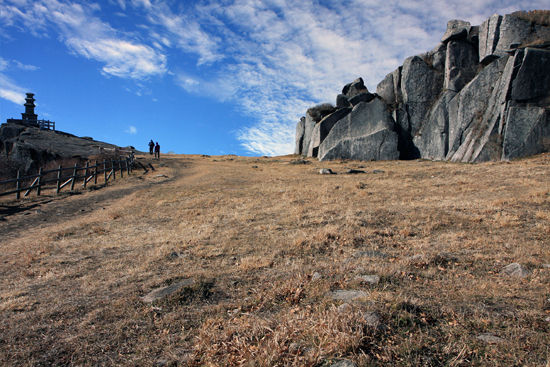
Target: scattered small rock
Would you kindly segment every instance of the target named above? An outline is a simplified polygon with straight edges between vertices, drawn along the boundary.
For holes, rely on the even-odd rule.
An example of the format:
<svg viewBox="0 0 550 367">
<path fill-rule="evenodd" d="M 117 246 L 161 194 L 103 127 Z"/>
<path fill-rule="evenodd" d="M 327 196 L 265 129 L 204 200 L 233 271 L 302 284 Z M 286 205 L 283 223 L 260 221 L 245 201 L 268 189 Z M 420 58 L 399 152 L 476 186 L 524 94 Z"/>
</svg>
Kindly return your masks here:
<svg viewBox="0 0 550 367">
<path fill-rule="evenodd" d="M 502 338 L 498 337 L 491 333 L 485 333 L 478 335 L 476 338 L 483 341 L 487 343 L 494 344 L 499 343 L 504 341 Z"/>
<path fill-rule="evenodd" d="M 174 251 L 170 253 L 169 257 L 170 259 L 174 259 L 180 257 L 180 254 L 178 252 Z"/>
<path fill-rule="evenodd" d="M 550 316 L 548 317 L 546 317 L 545 320 L 546 322 L 550 323 Z"/>
<path fill-rule="evenodd" d="M 524 266 L 518 263 L 513 263 L 504 267 L 501 271 L 502 274 L 508 275 L 514 277 L 524 278 L 530 275 L 531 273 L 529 269 L 528 269 Z"/>
<path fill-rule="evenodd" d="M 256 165 L 252 166 L 252 168 L 257 169 L 258 167 L 259 166 Z"/>
<path fill-rule="evenodd" d="M 380 330 L 384 331 L 388 330 L 388 327 L 382 323 L 382 318 L 380 314 L 374 311 L 368 311 L 363 314 L 363 318 L 365 321 L 366 325 L 377 329 Z"/>
<path fill-rule="evenodd" d="M 349 169 L 344 173 L 349 174 L 355 174 L 366 173 L 366 172 L 362 170 L 350 169 Z"/>
<path fill-rule="evenodd" d="M 302 159 L 296 159 L 298 160 L 293 160 L 289 163 L 292 164 L 306 164 L 310 163 L 309 161 Z"/>
<path fill-rule="evenodd" d="M 160 175 L 156 175 L 155 178 L 162 178 L 162 177 L 166 178 L 168 177 L 163 174 L 158 174 Z"/>
<path fill-rule="evenodd" d="M 155 289 L 143 297 L 141 298 L 144 303 L 150 303 L 156 300 L 163 298 L 172 294 L 179 290 L 181 287 L 193 285 L 194 281 L 192 278 L 189 278 L 172 285 Z"/>
<path fill-rule="evenodd" d="M 550 269 L 550 264 L 543 264 L 542 267 L 546 269 Z"/>
<path fill-rule="evenodd" d="M 336 174 L 330 169 L 320 169 L 319 173 L 322 174 Z"/>
<path fill-rule="evenodd" d="M 363 291 L 351 290 L 337 290 L 332 292 L 332 298 L 334 299 L 347 301 L 349 300 L 353 300 L 368 297 L 368 293 Z"/>
<path fill-rule="evenodd" d="M 315 281 L 322 279 L 322 276 L 317 272 L 316 272 L 312 275 L 312 279 L 310 280 Z"/>
<path fill-rule="evenodd" d="M 38 209 L 36 210 L 36 214 L 43 214 L 44 212 L 42 210 Z"/>
<path fill-rule="evenodd" d="M 381 173 L 385 173 L 385 171 L 379 170 L 373 170 L 372 173 L 377 174 Z"/>
<path fill-rule="evenodd" d="M 376 284 L 380 281 L 380 277 L 377 275 L 361 275 L 363 276 L 358 276 L 356 279 L 365 283 L 368 283 L 372 285 Z"/>
<path fill-rule="evenodd" d="M 351 311 L 352 309 L 351 305 L 348 304 L 348 303 L 344 303 L 338 307 L 337 310 L 340 313 L 347 313 Z"/>
</svg>

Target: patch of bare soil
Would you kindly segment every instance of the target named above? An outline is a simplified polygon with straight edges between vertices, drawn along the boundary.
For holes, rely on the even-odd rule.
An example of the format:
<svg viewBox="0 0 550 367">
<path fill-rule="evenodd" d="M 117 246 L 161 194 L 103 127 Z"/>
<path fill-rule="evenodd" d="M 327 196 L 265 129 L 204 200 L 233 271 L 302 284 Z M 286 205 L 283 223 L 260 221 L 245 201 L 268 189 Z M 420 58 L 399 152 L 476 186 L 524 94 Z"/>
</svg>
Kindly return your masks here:
<svg viewBox="0 0 550 367">
<path fill-rule="evenodd" d="M 344 359 L 357 365 L 542 366 L 549 364 L 550 324 L 550 154 L 522 160 L 472 165 L 425 161 L 356 162 L 352 161 L 319 162 L 299 157 L 167 156 L 158 162 L 144 156 L 139 162 L 154 165 L 155 171 L 137 169 L 128 177 L 74 194 L 32 196 L 18 202 L 3 198 L 0 207 L 0 364 L 30 366 L 60 365 L 253 366 L 329 366 Z M 338 174 L 319 175 L 322 167 Z"/>
</svg>

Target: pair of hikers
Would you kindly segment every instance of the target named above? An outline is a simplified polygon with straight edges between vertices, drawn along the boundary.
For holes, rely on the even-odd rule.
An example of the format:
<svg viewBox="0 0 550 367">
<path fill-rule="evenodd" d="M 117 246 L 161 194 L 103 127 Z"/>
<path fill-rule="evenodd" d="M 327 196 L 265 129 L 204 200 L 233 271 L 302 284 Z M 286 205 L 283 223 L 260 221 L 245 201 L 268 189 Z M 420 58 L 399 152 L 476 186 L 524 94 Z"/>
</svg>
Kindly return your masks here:
<svg viewBox="0 0 550 367">
<path fill-rule="evenodd" d="M 160 159 L 160 146 L 158 142 L 157 141 L 156 146 L 152 139 L 148 145 L 149 145 L 149 149 L 150 155 L 154 155 L 153 154 L 154 151 L 155 158 Z"/>
</svg>

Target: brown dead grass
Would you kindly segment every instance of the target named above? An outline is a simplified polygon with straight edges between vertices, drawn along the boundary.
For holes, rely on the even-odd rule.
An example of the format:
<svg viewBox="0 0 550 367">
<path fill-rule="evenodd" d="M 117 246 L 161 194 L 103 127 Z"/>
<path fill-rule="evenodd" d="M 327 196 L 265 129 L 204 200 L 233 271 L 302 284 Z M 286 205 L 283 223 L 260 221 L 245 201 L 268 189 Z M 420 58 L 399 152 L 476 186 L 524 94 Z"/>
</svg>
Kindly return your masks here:
<svg viewBox="0 0 550 367">
<path fill-rule="evenodd" d="M 347 358 L 358 365 L 543 366 L 549 362 L 550 326 L 548 309 L 550 264 L 550 154 L 517 161 L 471 165 L 424 161 L 396 162 L 314 162 L 299 165 L 289 164 L 296 156 L 269 158 L 174 156 L 161 160 L 165 164 L 141 178 L 151 184 L 99 209 L 54 224 L 32 227 L 24 233 L 9 233 L 9 224 L 25 220 L 25 213 L 11 214 L 0 226 L 9 241 L 0 239 L 0 363 L 10 365 L 87 365 L 328 366 L 334 361 Z M 139 299 L 153 289 L 192 277 L 196 285 L 150 305 Z M 369 294 L 344 308 L 330 296 L 332 290 L 362 290 Z M 84 196 L 131 187 L 133 177 L 95 191 L 54 200 L 65 200 L 66 205 L 77 205 Z M 514 279 L 500 274 L 502 267 L 517 261 L 533 272 L 525 279 Z M 367 325 L 362 315 L 369 310 L 378 312 L 387 328 L 380 329 Z M 318 175 L 319 168 L 329 168 L 341 174 L 349 168 L 366 170 L 366 175 Z M 475 337 L 488 331 L 504 339 L 500 344 L 488 344 Z M 358 275 L 379 275 L 380 283 L 371 286 L 357 280 Z"/>
</svg>

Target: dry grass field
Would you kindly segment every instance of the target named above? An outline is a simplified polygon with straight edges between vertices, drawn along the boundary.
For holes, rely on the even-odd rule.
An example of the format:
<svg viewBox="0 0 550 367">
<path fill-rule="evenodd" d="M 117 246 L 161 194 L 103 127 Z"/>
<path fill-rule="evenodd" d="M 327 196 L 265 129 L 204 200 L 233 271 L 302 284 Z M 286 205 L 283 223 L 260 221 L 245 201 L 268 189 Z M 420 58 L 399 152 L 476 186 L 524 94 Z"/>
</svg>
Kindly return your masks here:
<svg viewBox="0 0 550 367">
<path fill-rule="evenodd" d="M 31 366 L 329 366 L 343 359 L 362 366 L 550 366 L 550 153 L 523 160 L 472 165 L 425 161 L 354 162 L 347 161 L 295 163 L 300 157 L 164 156 L 159 163 L 143 156 L 140 161 L 153 164 L 155 171 L 135 170 L 132 175 L 100 187 L 57 196 L 51 191 L 16 202 L 13 197 L 0 197 L 0 365 Z M 141 299 L 153 290 L 185 280 L 189 280 L 173 294 L 149 303 Z M 501 273 L 510 263 L 520 263 L 530 271 L 525 277 Z M 319 168 L 331 168 L 337 175 L 319 175 Z M 344 174 L 348 169 L 362 170 L 366 173 Z"/>
</svg>

